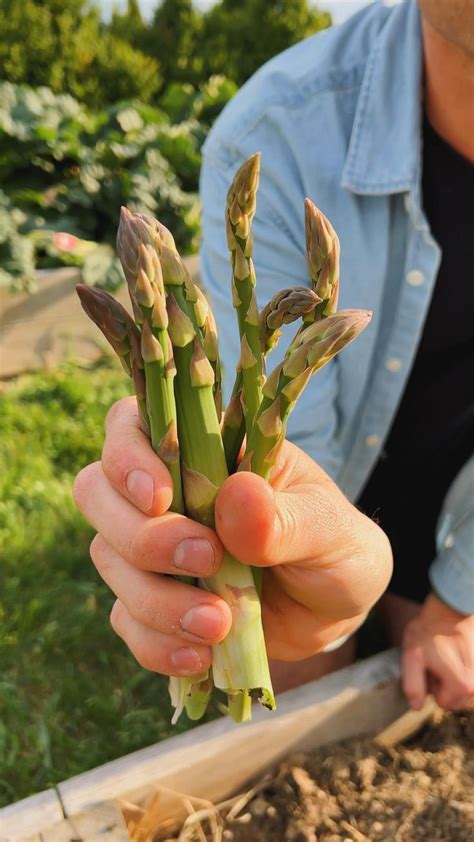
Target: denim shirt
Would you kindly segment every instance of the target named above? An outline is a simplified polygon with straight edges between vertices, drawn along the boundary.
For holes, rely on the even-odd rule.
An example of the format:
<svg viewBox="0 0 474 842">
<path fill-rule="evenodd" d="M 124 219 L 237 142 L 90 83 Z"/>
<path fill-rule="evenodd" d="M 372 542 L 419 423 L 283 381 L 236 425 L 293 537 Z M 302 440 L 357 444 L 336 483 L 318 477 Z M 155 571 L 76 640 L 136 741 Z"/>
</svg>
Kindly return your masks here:
<svg viewBox="0 0 474 842">
<path fill-rule="evenodd" d="M 261 151 L 261 171 L 254 228 L 258 302 L 260 307 L 281 287 L 309 284 L 305 258 L 304 197 L 309 196 L 331 220 L 341 240 L 341 286 L 339 307 L 371 308 L 373 321 L 360 337 L 317 374 L 300 399 L 288 425 L 288 437 L 315 459 L 334 479 L 351 500 L 356 500 L 380 455 L 402 395 L 416 353 L 440 263 L 440 249 L 432 237 L 421 205 L 422 47 L 419 13 L 415 0 L 398 3 L 388 0 L 371 4 L 342 25 L 314 35 L 271 60 L 250 79 L 223 111 L 205 143 L 200 187 L 203 208 L 202 279 L 211 296 L 220 330 L 225 392 L 228 397 L 239 352 L 238 332 L 230 294 L 230 266 L 225 237 L 224 212 L 226 193 L 236 168 L 252 153 Z M 451 495 L 456 511 L 449 511 L 450 527 L 429 574 L 433 587 L 448 604 L 465 613 L 474 613 L 474 498 L 464 477 L 464 493 Z M 273 358 L 277 363 L 293 330 L 289 326 Z"/>
</svg>

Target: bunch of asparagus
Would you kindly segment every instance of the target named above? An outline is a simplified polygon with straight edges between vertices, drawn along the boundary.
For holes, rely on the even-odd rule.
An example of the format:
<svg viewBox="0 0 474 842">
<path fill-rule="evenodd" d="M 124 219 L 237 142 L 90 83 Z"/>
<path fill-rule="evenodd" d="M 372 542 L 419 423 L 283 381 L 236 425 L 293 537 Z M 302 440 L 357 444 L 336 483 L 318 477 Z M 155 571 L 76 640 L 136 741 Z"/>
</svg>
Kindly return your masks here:
<svg viewBox="0 0 474 842">
<path fill-rule="evenodd" d="M 83 308 L 107 338 L 133 382 L 142 424 L 173 479 L 174 494 L 171 508 L 213 528 L 215 500 L 221 483 L 235 470 L 250 470 L 269 480 L 285 435 L 288 417 L 311 376 L 361 332 L 370 319 L 370 312 L 359 310 L 336 311 L 339 285 L 339 240 L 327 218 L 307 199 L 305 203 L 306 250 L 311 286 L 283 289 L 259 313 L 255 291 L 256 278 L 252 258 L 252 221 L 255 213 L 260 161 L 258 153 L 241 165 L 229 189 L 225 214 L 227 241 L 232 263 L 232 298 L 237 314 L 241 343 L 241 353 L 230 403 L 221 422 L 221 378 L 216 325 L 209 302 L 191 278 L 177 250 L 171 232 L 154 218 L 122 209 L 116 245 L 129 289 L 134 318 L 108 293 L 81 285 L 77 288 Z M 254 699 L 271 710 L 275 705 L 261 620 L 261 572 L 226 554 L 218 575 L 195 583 L 221 596 L 232 607 L 232 629 L 224 641 L 213 648 L 212 673 L 190 678 L 170 678 L 170 692 L 175 722 L 184 708 L 191 719 L 201 718 L 215 687 L 228 697 L 224 709 L 237 721 L 249 720 Z M 266 379 L 265 360 L 280 338 L 282 325 L 301 319 L 301 324 L 282 361 Z M 245 438 L 246 442 L 242 460 L 238 463 Z"/>
</svg>

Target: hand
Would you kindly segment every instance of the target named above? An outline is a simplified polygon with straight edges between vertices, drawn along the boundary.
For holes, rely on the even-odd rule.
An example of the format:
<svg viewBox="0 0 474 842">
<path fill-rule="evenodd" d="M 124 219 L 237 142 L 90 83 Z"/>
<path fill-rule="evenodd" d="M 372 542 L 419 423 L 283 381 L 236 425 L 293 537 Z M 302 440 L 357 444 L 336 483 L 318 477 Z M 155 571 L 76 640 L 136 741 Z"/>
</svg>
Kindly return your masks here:
<svg viewBox="0 0 474 842">
<path fill-rule="evenodd" d="M 335 639 L 357 627 L 363 617 L 384 590 L 391 574 L 391 550 L 387 539 L 378 526 L 353 507 L 324 472 L 300 450 L 286 442 L 272 480 L 273 488 L 259 477 L 243 472 L 232 476 L 222 486 L 216 502 L 216 533 L 186 517 L 167 512 L 172 496 L 170 476 L 140 430 L 135 400 L 129 398 L 114 405 L 108 416 L 102 462 L 88 466 L 77 477 L 74 487 L 75 502 L 99 533 L 91 545 L 91 556 L 100 574 L 118 597 L 111 614 L 111 624 L 143 666 L 169 675 L 196 674 L 211 665 L 211 645 L 225 638 L 232 622 L 228 604 L 212 594 L 169 578 L 162 574 L 187 574 L 204 578 L 217 572 L 223 558 L 224 546 L 243 562 L 263 567 L 263 616 L 269 657 L 283 660 L 300 660 L 318 652 Z"/>
<path fill-rule="evenodd" d="M 418 711 L 423 706 L 427 693 L 431 691 L 440 707 L 451 710 L 460 710 L 471 706 L 474 701 L 474 616 L 466 616 L 452 609 L 432 593 L 425 602 L 416 618 L 410 621 L 405 628 L 403 643 L 402 666 L 404 691 L 412 708 Z"/>
</svg>

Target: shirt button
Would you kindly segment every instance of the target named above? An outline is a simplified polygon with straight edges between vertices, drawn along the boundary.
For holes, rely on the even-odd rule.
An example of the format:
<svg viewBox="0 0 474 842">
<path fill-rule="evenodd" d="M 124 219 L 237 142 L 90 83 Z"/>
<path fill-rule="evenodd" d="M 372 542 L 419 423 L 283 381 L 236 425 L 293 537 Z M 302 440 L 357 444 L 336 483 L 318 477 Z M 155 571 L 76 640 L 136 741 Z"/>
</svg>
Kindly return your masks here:
<svg viewBox="0 0 474 842">
<path fill-rule="evenodd" d="M 402 367 L 402 361 L 397 358 L 391 358 L 385 361 L 385 368 L 389 371 L 394 373 L 399 371 Z"/>
<path fill-rule="evenodd" d="M 415 269 L 408 272 L 406 276 L 406 280 L 409 285 L 416 287 L 423 285 L 425 281 L 425 277 L 423 272 L 419 270 Z"/>
<path fill-rule="evenodd" d="M 444 544 L 445 548 L 449 549 L 453 547 L 455 542 L 453 533 L 450 533 L 446 538 Z"/>
<path fill-rule="evenodd" d="M 370 434 L 372 435 L 367 436 L 365 440 L 366 445 L 369 447 L 373 447 L 377 446 L 380 442 L 381 441 L 380 436 L 379 436 L 375 434 Z"/>
</svg>

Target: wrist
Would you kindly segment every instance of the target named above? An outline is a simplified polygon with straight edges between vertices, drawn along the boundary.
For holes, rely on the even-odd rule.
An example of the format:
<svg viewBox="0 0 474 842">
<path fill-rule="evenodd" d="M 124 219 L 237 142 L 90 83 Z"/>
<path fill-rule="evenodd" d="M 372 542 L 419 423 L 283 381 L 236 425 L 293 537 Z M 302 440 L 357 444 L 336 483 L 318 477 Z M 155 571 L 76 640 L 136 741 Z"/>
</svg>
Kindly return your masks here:
<svg viewBox="0 0 474 842">
<path fill-rule="evenodd" d="M 422 611 L 425 616 L 440 618 L 453 621 L 462 621 L 467 615 L 452 607 L 433 591 L 428 596 L 423 604 Z"/>
</svg>

